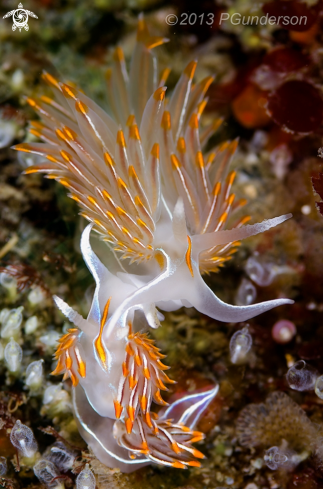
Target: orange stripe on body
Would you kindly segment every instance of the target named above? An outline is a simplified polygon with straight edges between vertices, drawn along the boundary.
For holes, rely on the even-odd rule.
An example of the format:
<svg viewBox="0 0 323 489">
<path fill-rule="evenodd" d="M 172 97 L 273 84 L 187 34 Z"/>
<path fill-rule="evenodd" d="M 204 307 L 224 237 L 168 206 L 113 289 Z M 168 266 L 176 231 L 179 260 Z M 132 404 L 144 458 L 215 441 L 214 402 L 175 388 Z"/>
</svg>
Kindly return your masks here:
<svg viewBox="0 0 323 489">
<path fill-rule="evenodd" d="M 191 255 L 191 239 L 187 234 L 188 246 L 185 257 L 187 265 L 189 269 L 192 276 L 193 278 L 194 276 L 192 264 Z"/>
<path fill-rule="evenodd" d="M 107 319 L 111 297 L 110 297 L 107 302 L 104 309 L 100 324 L 100 330 L 99 334 L 94 343 L 97 353 L 105 369 L 107 368 L 107 363 L 106 365 L 107 357 L 102 340 L 103 329 Z"/>
</svg>

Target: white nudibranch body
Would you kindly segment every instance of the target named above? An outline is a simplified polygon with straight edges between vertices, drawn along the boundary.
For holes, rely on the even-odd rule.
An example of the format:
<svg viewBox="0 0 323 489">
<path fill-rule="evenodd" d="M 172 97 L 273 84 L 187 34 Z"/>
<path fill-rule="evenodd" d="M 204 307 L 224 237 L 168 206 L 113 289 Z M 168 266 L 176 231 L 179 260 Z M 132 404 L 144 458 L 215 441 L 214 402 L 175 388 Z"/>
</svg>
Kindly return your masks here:
<svg viewBox="0 0 323 489">
<path fill-rule="evenodd" d="M 265 231 L 285 221 L 290 215 L 277 217 L 257 224 L 244 226 L 251 217 L 234 217 L 245 202 L 234 197 L 232 190 L 235 172 L 229 170 L 229 165 L 237 146 L 237 141 L 223 143 L 210 153 L 205 153 L 206 143 L 222 122 L 218 119 L 201 130 L 200 121 L 206 102 L 205 94 L 213 78 L 209 76 L 194 86 L 192 82 L 196 66 L 195 60 L 188 64 L 165 107 L 165 86 L 168 70 L 164 70 L 158 82 L 157 61 L 151 49 L 166 40 L 150 36 L 144 20 L 140 16 L 136 44 L 128 75 L 122 49 L 117 46 L 113 58 L 113 69 L 107 73 L 108 91 L 114 118 L 110 116 L 80 90 L 58 81 L 49 73 L 42 76 L 55 92 L 55 98 L 28 99 L 29 104 L 41 115 L 41 121 L 32 121 L 31 133 L 44 142 L 16 145 L 18 150 L 43 156 L 43 163 L 27 168 L 26 173 L 43 172 L 66 187 L 70 197 L 78 203 L 82 214 L 91 224 L 82 232 L 81 247 L 83 257 L 96 283 L 91 309 L 86 320 L 59 298 L 55 298 L 56 304 L 74 325 L 60 340 L 56 353 L 57 365 L 53 374 L 64 373 L 64 379 L 70 377 L 74 387 L 73 398 L 75 416 L 82 435 L 102 462 L 129 472 L 150 462 L 176 467 L 198 466 L 203 454 L 191 445 L 203 438 L 203 434 L 193 430 L 196 423 L 218 391 L 217 385 L 206 391 L 185 396 L 168 407 L 160 394 L 173 380 L 166 375 L 161 354 L 149 337 L 148 330 L 159 326 L 163 316 L 156 308 L 167 311 L 175 310 L 183 306 L 192 307 L 215 319 L 228 322 L 244 321 L 271 308 L 293 302 L 287 299 L 279 299 L 252 305 L 232 306 L 221 301 L 204 282 L 201 274 L 216 271 L 229 259 L 243 239 Z M 99 259 L 91 248 L 90 234 L 92 227 L 111 248 Z M 158 415 L 151 411 L 152 401 L 164 407 Z"/>
</svg>

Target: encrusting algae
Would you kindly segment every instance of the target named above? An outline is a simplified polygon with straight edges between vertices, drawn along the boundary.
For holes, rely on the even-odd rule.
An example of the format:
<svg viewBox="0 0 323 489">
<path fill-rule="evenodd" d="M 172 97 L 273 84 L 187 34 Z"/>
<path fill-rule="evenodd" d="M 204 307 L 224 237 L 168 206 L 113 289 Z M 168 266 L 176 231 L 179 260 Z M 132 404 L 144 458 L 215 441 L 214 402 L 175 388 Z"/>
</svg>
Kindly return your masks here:
<svg viewBox="0 0 323 489">
<path fill-rule="evenodd" d="M 241 412 L 237 421 L 237 432 L 240 444 L 246 447 L 263 447 L 268 448 L 272 446 L 285 446 L 299 455 L 296 465 L 312 454 L 318 458 L 318 463 L 322 464 L 322 432 L 320 427 L 311 422 L 302 408 L 296 403 L 286 394 L 282 392 L 273 392 L 267 398 L 265 403 L 257 404 L 248 404 Z M 288 462 L 283 460 L 283 465 Z"/>
</svg>

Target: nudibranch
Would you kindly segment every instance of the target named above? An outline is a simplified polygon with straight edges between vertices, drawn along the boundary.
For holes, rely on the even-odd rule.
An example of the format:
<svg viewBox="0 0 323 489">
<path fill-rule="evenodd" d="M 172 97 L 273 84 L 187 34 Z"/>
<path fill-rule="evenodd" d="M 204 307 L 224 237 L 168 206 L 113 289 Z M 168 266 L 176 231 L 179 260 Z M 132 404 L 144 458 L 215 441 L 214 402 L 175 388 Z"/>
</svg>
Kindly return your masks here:
<svg viewBox="0 0 323 489">
<path fill-rule="evenodd" d="M 203 150 L 210 137 L 222 122 L 218 120 L 200 131 L 199 124 L 206 101 L 205 94 L 213 78 L 208 77 L 197 84 L 192 84 L 196 64 L 194 60 L 188 64 L 173 91 L 171 98 L 165 107 L 165 83 L 168 69 L 163 71 L 158 82 L 156 59 L 151 49 L 166 40 L 150 36 L 145 21 L 141 16 L 138 26 L 137 40 L 128 75 L 122 50 L 118 46 L 114 53 L 113 67 L 107 74 L 109 99 L 114 113 L 114 119 L 80 90 L 60 82 L 47 72 L 43 74 L 44 80 L 52 87 L 55 98 L 28 99 L 29 104 L 39 113 L 42 121 L 32 121 L 30 132 L 41 139 L 44 143 L 24 143 L 14 147 L 18 150 L 34 153 L 44 157 L 44 163 L 27 168 L 25 173 L 41 172 L 58 181 L 68 189 L 70 197 L 78 202 L 83 216 L 93 224 L 93 228 L 123 261 L 123 269 L 131 273 L 129 265 L 136 262 L 138 273 L 146 276 L 146 289 L 139 292 L 141 303 L 154 302 L 167 303 L 165 307 L 175 309 L 184 305 L 190 305 L 216 319 L 227 321 L 243 321 L 273 307 L 292 302 L 284 299 L 238 308 L 223 304 L 207 287 L 201 277 L 201 273 L 215 271 L 232 255 L 243 238 L 262 232 L 288 219 L 290 215 L 283 216 L 250 226 L 244 226 L 251 216 L 234 220 L 235 211 L 245 203 L 240 200 L 236 202 L 232 189 L 235 173 L 229 170 L 229 164 L 238 141 L 223 143 L 205 156 Z M 230 220 L 231 230 L 226 230 Z"/>
<path fill-rule="evenodd" d="M 41 172 L 56 180 L 68 189 L 70 197 L 78 203 L 82 214 L 91 224 L 84 230 L 81 241 L 83 256 L 96 282 L 96 287 L 89 316 L 86 320 L 57 297 L 56 304 L 75 326 L 61 339 L 56 355 L 58 363 L 54 373 L 71 377 L 74 388 L 74 410 L 81 432 L 100 460 L 109 465 L 131 470 L 145 463 L 153 462 L 182 468 L 200 463 L 195 459 L 203 456 L 190 444 L 201 439 L 202 434 L 194 432 L 194 425 L 218 390 L 217 386 L 206 392 L 186 397 L 177 405 L 172 405 L 158 415 L 150 413 L 152 401 L 165 406 L 161 392 L 171 380 L 166 374 L 161 354 L 147 334 L 149 327 L 159 327 L 162 316 L 158 309 L 169 311 L 185 306 L 192 307 L 215 319 L 230 322 L 244 321 L 273 307 L 294 302 L 287 299 L 280 299 L 239 307 L 227 304 L 220 300 L 205 283 L 201 274 L 216 271 L 231 257 L 243 239 L 265 231 L 285 221 L 290 215 L 281 216 L 248 226 L 249 216 L 237 217 L 236 213 L 245 202 L 236 199 L 231 190 L 236 173 L 228 169 L 238 141 L 226 142 L 206 154 L 206 144 L 222 122 L 219 118 L 206 127 L 201 125 L 207 90 L 213 78 L 208 77 L 194 85 L 193 79 L 197 61 L 191 61 L 185 69 L 167 102 L 165 98 L 167 69 L 158 78 L 157 61 L 152 50 L 166 40 L 150 36 L 144 20 L 139 18 L 137 40 L 128 75 L 122 49 L 117 47 L 113 56 L 113 68 L 107 72 L 108 91 L 113 117 L 109 115 L 79 89 L 59 81 L 49 73 L 44 73 L 43 78 L 52 88 L 55 97 L 28 98 L 28 102 L 38 113 L 41 120 L 32 121 L 30 132 L 41 139 L 43 143 L 26 143 L 15 146 L 17 150 L 34 153 L 44 158 L 44 162 L 26 169 L 25 173 Z M 90 247 L 90 234 L 92 227 L 111 249 L 116 271 L 108 270 Z"/>
<path fill-rule="evenodd" d="M 59 298 L 54 297 L 57 306 L 74 325 L 60 340 L 55 356 L 58 361 L 54 374 L 64 373 L 64 379 L 70 377 L 73 385 L 73 401 L 75 417 L 82 435 L 99 459 L 109 467 L 118 467 L 127 473 L 141 466 L 152 462 L 179 468 L 201 465 L 199 460 L 205 456 L 191 444 L 203 439 L 203 434 L 193 429 L 206 408 L 218 391 L 218 384 L 208 390 L 184 396 L 170 405 L 162 398 L 161 391 L 168 390 L 165 384 L 175 383 L 164 371 L 169 368 L 161 361 L 164 357 L 149 337 L 147 331 L 149 324 L 147 318 L 155 328 L 158 324 L 158 317 L 152 307 L 128 311 L 126 328 L 120 320 L 115 326 L 107 341 L 104 337 L 104 329 L 109 323 L 114 313 L 125 298 L 137 290 L 138 284 L 124 272 L 112 273 L 105 267 L 92 250 L 90 243 L 91 224 L 84 230 L 81 241 L 81 250 L 85 261 L 96 281 L 96 287 L 91 310 L 86 320 Z M 162 406 L 161 414 L 150 411 L 153 402 Z"/>
</svg>

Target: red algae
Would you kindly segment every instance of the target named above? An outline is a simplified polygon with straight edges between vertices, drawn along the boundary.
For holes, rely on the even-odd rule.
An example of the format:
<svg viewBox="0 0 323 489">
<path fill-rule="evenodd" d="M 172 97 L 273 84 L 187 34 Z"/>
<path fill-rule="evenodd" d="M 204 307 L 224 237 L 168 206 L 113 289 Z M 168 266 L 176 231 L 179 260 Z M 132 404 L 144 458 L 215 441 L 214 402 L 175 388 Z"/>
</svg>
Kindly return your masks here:
<svg viewBox="0 0 323 489">
<path fill-rule="evenodd" d="M 270 16 L 274 16 L 277 18 L 282 17 L 279 21 L 280 26 L 289 30 L 299 31 L 301 32 L 306 31 L 315 23 L 316 17 L 314 9 L 312 9 L 305 3 L 294 0 L 276 0 L 271 2 L 265 3 L 263 7 L 263 11 Z M 283 17 L 288 17 L 290 18 L 295 17 L 299 19 L 303 18 L 303 23 L 300 19 L 294 26 L 292 23 L 284 23 Z"/>
<path fill-rule="evenodd" d="M 264 56 L 263 60 L 263 64 L 268 65 L 273 71 L 281 73 L 287 73 L 296 71 L 309 66 L 310 61 L 308 55 L 304 54 L 300 51 L 290 47 L 280 46 L 270 51 Z"/>
<path fill-rule="evenodd" d="M 302 80 L 289 80 L 284 83 L 270 95 L 268 103 L 268 111 L 275 122 L 281 126 L 284 130 L 293 132 L 306 134 L 318 130 L 323 120 L 323 101 L 319 90 L 310 82 Z"/>
<path fill-rule="evenodd" d="M 265 108 L 267 97 L 267 93 L 251 83 L 232 101 L 232 109 L 235 117 L 240 123 L 242 125 L 247 128 L 253 128 L 262 127 L 268 124 L 270 120 Z"/>
<path fill-rule="evenodd" d="M 319 172 L 312 176 L 312 183 L 314 190 L 319 196 L 323 201 L 323 173 Z M 316 206 L 319 212 L 323 215 L 323 202 L 316 202 Z"/>
</svg>

